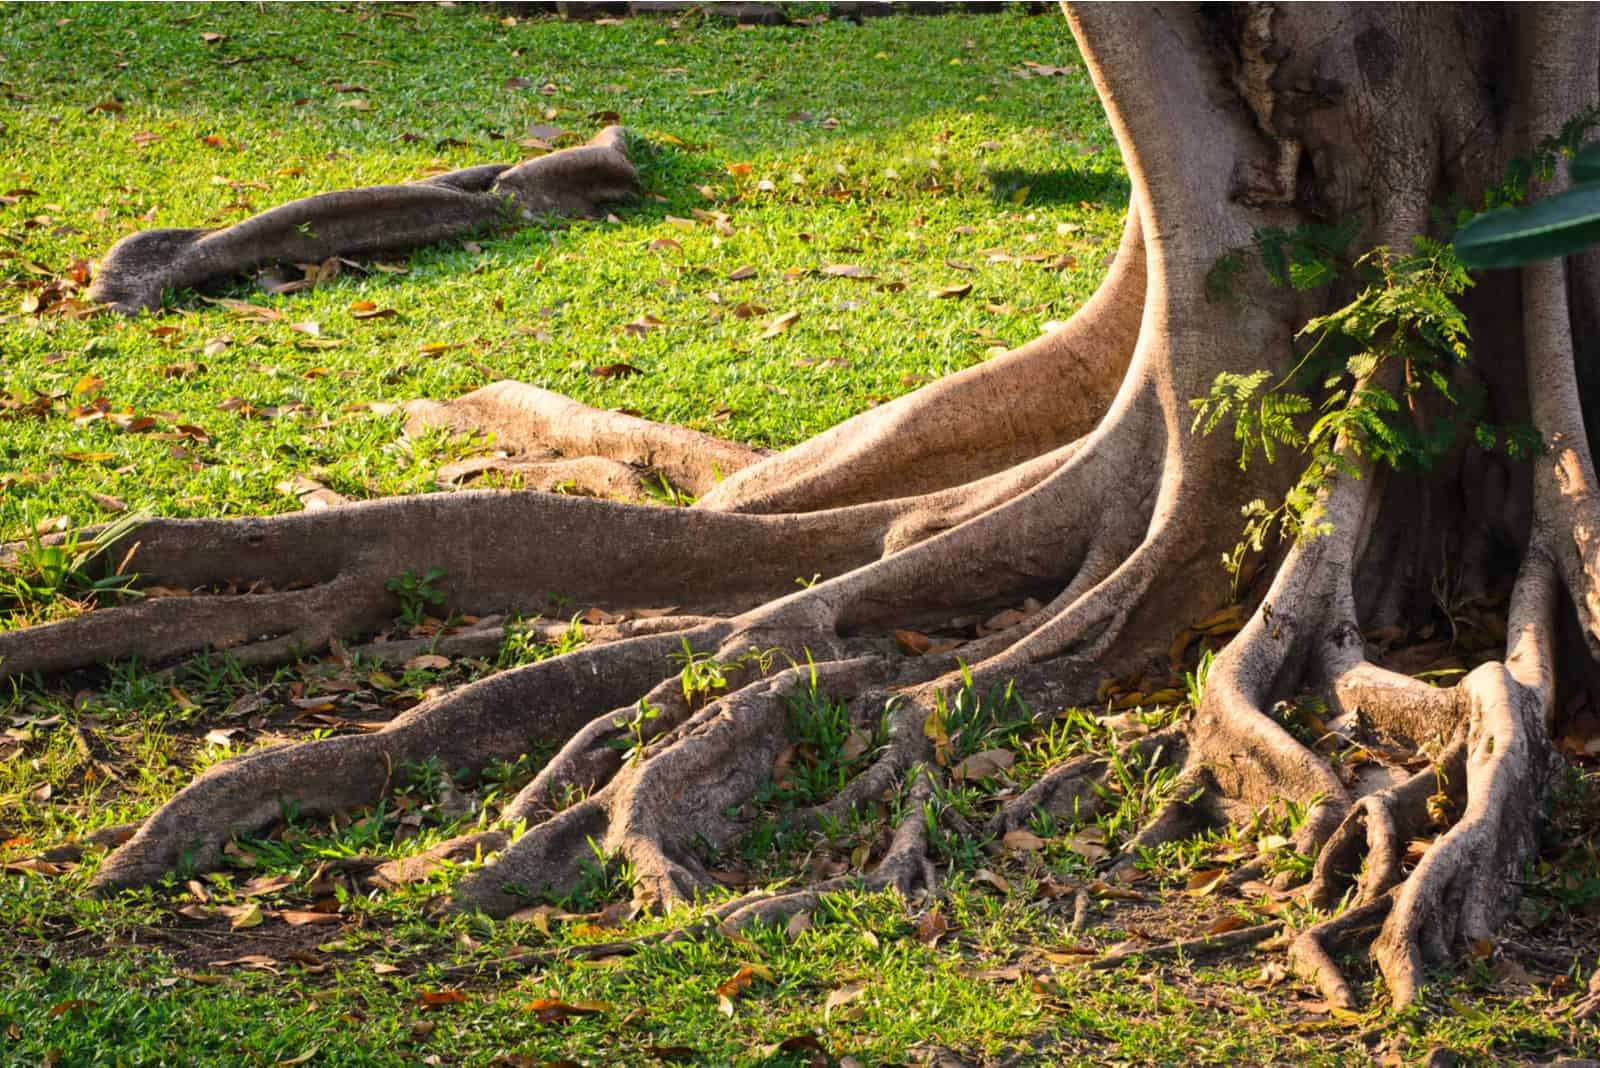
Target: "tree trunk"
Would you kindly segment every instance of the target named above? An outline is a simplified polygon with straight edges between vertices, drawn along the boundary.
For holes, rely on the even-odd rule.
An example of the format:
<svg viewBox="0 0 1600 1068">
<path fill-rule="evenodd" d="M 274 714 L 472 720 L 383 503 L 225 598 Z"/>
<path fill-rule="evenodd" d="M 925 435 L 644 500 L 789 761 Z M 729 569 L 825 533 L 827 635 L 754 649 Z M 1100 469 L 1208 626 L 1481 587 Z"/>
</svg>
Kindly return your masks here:
<svg viewBox="0 0 1600 1068">
<path fill-rule="evenodd" d="M 889 740 L 875 764 L 810 816 L 816 821 L 908 785 L 915 803 L 945 774 L 929 720 L 955 690 L 1013 680 L 1039 708 L 1092 701 L 1105 678 L 1141 678 L 1146 692 L 1170 686 L 1185 647 L 1173 633 L 1229 604 L 1234 583 L 1217 561 L 1239 542 L 1243 505 L 1281 499 L 1300 473 L 1286 460 L 1241 468 L 1235 440 L 1192 432 L 1193 408 L 1223 372 L 1288 376 L 1307 351 L 1300 327 L 1352 299 L 1348 282 L 1309 291 L 1273 284 L 1259 254 L 1264 235 L 1352 221 L 1352 255 L 1384 246 L 1401 254 L 1461 206 L 1480 207 L 1512 162 L 1596 106 L 1600 9 L 1567 6 L 1083 5 L 1068 16 L 1116 134 L 1134 187 L 1123 243 L 1102 291 L 1060 331 L 861 416 L 775 457 L 576 405 L 527 386 L 503 382 L 446 405 L 418 404 L 413 423 L 487 428 L 562 474 L 611 487 L 620 465 L 651 465 L 702 497 L 689 511 L 538 494 L 470 493 L 381 502 L 271 519 L 147 523 L 133 563 L 147 583 L 212 591 L 236 575 L 315 584 L 272 594 L 153 600 L 0 637 L 7 672 L 58 671 L 128 653 L 169 659 L 236 635 L 235 656 L 258 663 L 381 626 L 395 611 L 383 580 L 406 570 L 445 569 L 451 609 L 480 614 L 539 608 L 553 591 L 619 611 L 674 604 L 675 612 L 597 628 L 581 651 L 490 678 L 418 706 L 382 732 L 248 754 L 205 772 L 100 867 L 103 889 L 149 883 L 180 861 L 214 866 L 230 833 L 270 821 L 287 801 L 310 813 L 375 802 L 403 764 L 434 758 L 468 770 L 551 741 L 562 750 L 500 816 L 529 832 L 488 836 L 499 856 L 462 883 L 460 905 L 505 914 L 531 889 L 571 886 L 593 839 L 633 863 L 642 897 L 671 904 L 709 884 L 694 843 L 724 844 L 785 746 L 785 698 L 807 687 L 848 699 L 858 721 L 890 718 Z M 1426 966 L 1491 935 L 1507 914 L 1555 775 L 1556 610 L 1569 599 L 1588 655 L 1600 648 L 1594 475 L 1574 361 L 1574 326 L 1600 317 L 1600 273 L 1587 261 L 1485 276 L 1465 302 L 1473 360 L 1447 369 L 1453 386 L 1484 392 L 1484 422 L 1533 425 L 1547 449 L 1529 461 L 1457 447 L 1422 474 L 1382 469 L 1349 437 L 1337 445 L 1342 467 L 1318 487 L 1318 530 L 1255 557 L 1243 628 L 1212 665 L 1198 707 L 1143 750 L 1176 768 L 1183 787 L 1123 854 L 1290 801 L 1306 809 L 1293 846 L 1316 861 L 1308 892 L 1321 908 L 1349 900 L 1356 910 L 1297 939 L 1293 959 L 1340 1006 L 1354 999 L 1327 950 L 1356 916 L 1384 924 L 1373 949 L 1396 1004 L 1414 998 Z M 1365 633 L 1414 618 L 1442 588 L 1453 602 L 1510 591 L 1504 652 L 1449 687 L 1432 686 L 1374 662 Z M 1430 758 L 1412 777 L 1342 773 L 1270 715 L 1275 701 L 1319 694 L 1349 737 L 1401 739 Z M 905 892 L 933 888 L 924 821 L 913 803 L 870 880 Z M 1071 811 L 1107 767 L 1071 761 L 1006 807 L 990 832 L 1020 827 L 1038 807 Z M 907 656 L 894 628 L 936 628 L 960 617 L 993 619 L 956 646 Z M 718 911 L 732 923 L 803 908 L 827 883 L 794 894 L 740 898 Z M 1357 378 L 1412 399 L 1404 418 L 1429 416 L 1405 362 Z M 726 688 L 697 688 L 694 667 L 668 657 L 686 646 L 729 666 Z M 1234 887 L 1265 871 L 1259 862 L 1228 877 Z M 1406 846 L 1437 834 L 1416 864 Z"/>
</svg>

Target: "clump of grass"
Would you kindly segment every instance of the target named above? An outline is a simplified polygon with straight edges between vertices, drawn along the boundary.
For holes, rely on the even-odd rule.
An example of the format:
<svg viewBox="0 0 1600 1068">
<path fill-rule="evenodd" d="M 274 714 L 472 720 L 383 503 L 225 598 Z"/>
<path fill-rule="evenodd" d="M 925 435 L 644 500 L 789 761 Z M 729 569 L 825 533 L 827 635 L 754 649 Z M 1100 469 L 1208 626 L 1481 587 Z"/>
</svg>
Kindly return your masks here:
<svg viewBox="0 0 1600 1068">
<path fill-rule="evenodd" d="M 126 571 L 133 553 L 131 547 L 109 572 L 93 566 L 110 557 L 111 551 L 146 520 L 145 514 L 128 513 L 90 535 L 72 529 L 50 539 L 40 534 L 36 525 L 24 521 L 25 538 L 8 559 L 0 559 L 0 629 L 24 627 L 68 618 L 100 606 L 125 602 L 141 596 L 132 586 L 138 575 Z"/>
</svg>

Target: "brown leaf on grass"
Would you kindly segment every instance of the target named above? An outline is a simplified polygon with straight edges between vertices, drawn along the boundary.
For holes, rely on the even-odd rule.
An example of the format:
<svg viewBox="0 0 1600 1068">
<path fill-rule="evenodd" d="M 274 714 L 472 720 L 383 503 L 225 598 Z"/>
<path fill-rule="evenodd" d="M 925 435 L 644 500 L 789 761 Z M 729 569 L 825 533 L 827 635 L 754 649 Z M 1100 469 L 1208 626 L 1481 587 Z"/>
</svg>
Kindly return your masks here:
<svg viewBox="0 0 1600 1068">
<path fill-rule="evenodd" d="M 267 972 L 277 976 L 280 963 L 276 958 L 258 954 L 250 954 L 234 958 L 212 961 L 207 966 L 219 968 L 239 967 Z"/>
<path fill-rule="evenodd" d="M 923 944 L 930 945 L 936 944 L 940 938 L 948 932 L 949 928 L 948 923 L 940 910 L 936 908 L 924 914 L 918 923 L 916 935 L 918 941 Z"/>
<path fill-rule="evenodd" d="M 962 781 L 981 781 L 1013 766 L 1016 757 L 1011 751 L 1003 749 L 992 749 L 979 752 L 965 758 L 954 770 L 953 774 L 956 779 Z"/>
<path fill-rule="evenodd" d="M 733 998 L 741 996 L 758 978 L 770 984 L 775 980 L 770 968 L 760 964 L 748 964 L 739 968 L 735 974 L 717 985 L 716 992 L 719 996 Z"/>
<path fill-rule="evenodd" d="M 945 285 L 930 291 L 930 296 L 936 299 L 957 299 L 967 296 L 974 289 L 971 282 Z"/>
<path fill-rule="evenodd" d="M 616 362 L 595 368 L 590 371 L 591 376 L 607 379 L 622 378 L 645 373 L 642 369 L 630 363 L 622 362 Z"/>
<path fill-rule="evenodd" d="M 70 867 L 54 863 L 37 858 L 28 858 L 20 860 L 0 862 L 0 872 L 35 875 L 49 878 L 61 875 L 70 870 Z"/>
<path fill-rule="evenodd" d="M 645 314 L 631 322 L 624 324 L 621 329 L 624 334 L 637 337 L 643 337 L 651 330 L 665 325 L 664 321 L 660 320 L 649 314 Z"/>
<path fill-rule="evenodd" d="M 682 246 L 679 242 L 669 238 L 661 238 L 649 243 L 647 249 L 652 251 L 663 250 L 681 250 Z"/>
<path fill-rule="evenodd" d="M 366 320 L 392 318 L 399 314 L 394 308 L 380 308 L 372 301 L 356 301 L 350 307 L 351 317 L 358 320 Z"/>
<path fill-rule="evenodd" d="M 257 897 L 278 892 L 292 886 L 295 882 L 295 877 L 288 875 L 263 875 L 250 880 L 240 887 L 240 893 L 247 897 Z"/>
<path fill-rule="evenodd" d="M 525 136 L 552 143 L 568 136 L 568 131 L 560 127 L 544 123 L 537 123 L 526 127 Z"/>
<path fill-rule="evenodd" d="M 1042 851 L 1046 844 L 1044 840 L 1032 832 L 1022 828 L 1018 828 L 1008 832 L 1002 837 L 1002 844 L 1008 849 L 1022 851 Z"/>
<path fill-rule="evenodd" d="M 850 264 L 829 264 L 822 267 L 820 271 L 823 276 L 866 280 L 872 279 L 877 276 L 861 266 Z"/>
<path fill-rule="evenodd" d="M 1065 75 L 1073 73 L 1077 68 L 1070 66 L 1059 66 L 1041 63 L 1030 60 L 1024 60 L 1022 66 L 1028 70 L 1034 77 L 1049 77 Z"/>
<path fill-rule="evenodd" d="M 467 999 L 466 993 L 460 990 L 452 989 L 436 991 L 423 991 L 418 998 L 418 1004 L 425 1011 L 435 1010 L 446 1007 L 464 1003 Z"/>
<path fill-rule="evenodd" d="M 778 336 L 787 331 L 800 319 L 800 312 L 789 312 L 781 315 L 767 323 L 765 329 L 761 335 L 761 339 L 768 339 Z"/>
<path fill-rule="evenodd" d="M 742 302 L 734 306 L 733 313 L 737 319 L 747 319 L 766 314 L 768 309 L 757 304 L 746 302 Z"/>
<path fill-rule="evenodd" d="M 442 670 L 448 668 L 452 662 L 448 658 L 437 654 L 421 654 L 406 661 L 403 666 L 407 670 Z"/>
<path fill-rule="evenodd" d="M 1250 921 L 1236 914 L 1229 914 L 1219 919 L 1206 928 L 1205 935 L 1210 936 L 1223 934 L 1252 925 Z"/>
<path fill-rule="evenodd" d="M 278 913 L 279 917 L 291 926 L 323 925 L 338 924 L 343 922 L 343 917 L 336 912 L 311 911 L 307 910 L 283 910 Z"/>
<path fill-rule="evenodd" d="M 508 922 L 521 923 L 528 923 L 548 938 L 551 934 L 550 920 L 555 911 L 554 907 L 547 905 L 538 905 L 519 910 L 508 917 Z"/>
<path fill-rule="evenodd" d="M 202 740 L 209 745 L 213 745 L 227 747 L 233 744 L 235 736 L 241 732 L 241 728 L 234 727 L 232 728 L 216 728 L 206 733 Z"/>
<path fill-rule="evenodd" d="M 973 875 L 974 881 L 988 886 L 1002 893 L 1010 893 L 1011 887 L 1008 881 L 987 868 L 980 868 Z"/>
<path fill-rule="evenodd" d="M 866 983 L 857 982 L 842 986 L 830 992 L 824 1003 L 825 1016 L 831 1016 L 834 1011 L 842 1008 L 860 999 L 865 992 Z"/>
<path fill-rule="evenodd" d="M 826 1047 L 815 1036 L 802 1033 L 762 1047 L 760 1051 L 763 1060 L 774 1059 L 779 1053 L 804 1054 L 808 1068 L 824 1068 L 831 1063 Z"/>
<path fill-rule="evenodd" d="M 737 281 L 747 280 L 756 276 L 758 272 L 753 266 L 746 265 L 737 268 L 728 274 L 728 280 Z"/>
<path fill-rule="evenodd" d="M 1111 854 L 1105 845 L 1105 833 L 1103 828 L 1098 825 L 1092 825 L 1081 830 L 1066 841 L 1068 848 L 1079 855 L 1090 860 L 1103 860 Z"/>
<path fill-rule="evenodd" d="M 316 511 L 334 507 L 349 503 L 347 498 L 317 481 L 303 476 L 294 477 L 277 483 L 275 488 L 281 492 L 295 496 L 305 511 Z"/>
<path fill-rule="evenodd" d="M 208 302 L 222 307 L 234 317 L 243 320 L 265 322 L 283 320 L 283 314 L 274 309 L 244 301 L 226 298 L 203 298 Z"/>
<path fill-rule="evenodd" d="M 583 1000 L 574 1002 L 545 998 L 537 998 L 523 1005 L 524 1011 L 532 1013 L 540 1024 L 558 1024 L 575 1017 L 604 1014 L 613 1011 L 613 1006 L 603 1001 Z"/>
<path fill-rule="evenodd" d="M 1186 886 L 1188 892 L 1202 896 L 1207 895 L 1217 889 L 1226 877 L 1228 871 L 1224 868 L 1216 868 L 1195 872 L 1188 880 Z"/>
<path fill-rule="evenodd" d="M 258 926 L 264 921 L 264 914 L 259 905 L 252 903 L 242 907 L 224 906 L 219 910 L 230 918 L 230 928 L 234 930 L 240 930 Z"/>
<path fill-rule="evenodd" d="M 676 1062 L 694 1060 L 701 1056 L 700 1051 L 692 1047 L 679 1045 L 659 1045 L 651 1043 L 644 1047 L 644 1053 L 656 1059 L 668 1062 Z"/>
<path fill-rule="evenodd" d="M 115 514 L 127 511 L 127 504 L 121 498 L 111 495 L 91 491 L 88 495 L 95 504 L 108 513 Z"/>
<path fill-rule="evenodd" d="M 199 33 L 199 38 L 204 44 L 213 45 L 220 43 L 227 39 L 227 35 L 220 33 L 207 31 Z"/>
</svg>

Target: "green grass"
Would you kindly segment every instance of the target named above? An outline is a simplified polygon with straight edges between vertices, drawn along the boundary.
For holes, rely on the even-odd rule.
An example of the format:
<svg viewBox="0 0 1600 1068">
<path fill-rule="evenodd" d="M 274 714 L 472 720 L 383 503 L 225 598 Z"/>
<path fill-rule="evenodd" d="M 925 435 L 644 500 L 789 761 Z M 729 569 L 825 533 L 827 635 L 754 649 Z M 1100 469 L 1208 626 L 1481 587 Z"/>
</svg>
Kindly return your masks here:
<svg viewBox="0 0 1600 1068">
<path fill-rule="evenodd" d="M 354 498 L 421 491 L 450 447 L 438 439 L 400 443 L 398 415 L 373 413 L 370 404 L 452 396 L 505 376 L 764 446 L 789 445 L 872 405 L 1036 335 L 1091 294 L 1118 233 L 1127 184 L 1086 76 L 1023 79 L 1011 71 L 1024 60 L 1067 61 L 1073 46 L 1061 18 L 998 17 L 742 31 L 715 21 L 503 25 L 485 11 L 332 7 L 298 10 L 173 6 L 138 11 L 90 5 L 13 10 L 0 30 L 9 98 L 0 190 L 36 190 L 0 212 L 0 318 L 4 331 L 0 384 L 15 412 L 45 411 L 8 420 L 0 449 L 12 533 L 21 517 L 96 519 L 95 491 L 158 514 L 208 515 L 289 510 L 298 505 L 276 483 L 307 474 Z M 606 110 L 645 135 L 644 197 L 617 222 L 527 229 L 413 255 L 404 275 L 348 271 L 311 291 L 267 297 L 242 280 L 221 293 L 281 312 L 281 320 L 250 322 L 186 293 L 168 314 L 126 322 L 22 313 L 33 288 L 100 254 L 119 236 L 152 225 L 221 225 L 295 197 L 518 156 L 517 142 L 534 123 L 590 134 Z M 1074 268 L 988 261 L 987 250 L 1073 256 Z M 872 271 L 872 281 L 791 273 L 843 262 Z M 792 330 L 762 341 L 763 323 L 788 311 L 801 314 Z M 395 318 L 355 320 L 349 309 L 362 300 L 396 312 Z M 966 299 L 933 299 L 929 291 L 963 280 L 974 284 Z M 645 373 L 606 379 L 589 372 L 622 361 Z M 665 323 L 639 336 L 622 328 L 646 314 Z M 692 214 L 726 211 L 731 234 Z M 740 319 L 740 304 L 768 309 Z M 315 322 L 318 338 L 291 328 Z M 756 277 L 729 281 L 745 265 Z"/>
<path fill-rule="evenodd" d="M 69 526 L 104 520 L 108 496 L 150 514 L 215 516 L 295 509 L 277 483 L 307 475 L 352 498 L 431 490 L 434 467 L 467 447 L 436 436 L 404 442 L 393 403 L 448 397 L 505 376 L 761 445 L 784 446 L 1070 316 L 1104 274 L 1128 185 L 1086 76 L 1020 77 L 1024 60 L 1081 67 L 1060 17 L 957 16 L 741 30 L 716 22 L 635 20 L 609 26 L 509 20 L 479 7 L 12 6 L 0 21 L 0 195 L 0 362 L 0 539 L 64 517 Z M 1094 974 L 1046 953 L 1140 936 L 1189 936 L 1233 910 L 1259 919 L 1269 901 L 1221 902 L 1181 892 L 1189 876 L 1256 848 L 1245 835 L 1215 835 L 1140 858 L 1139 902 L 1101 896 L 1087 931 L 1068 931 L 1073 903 L 1050 888 L 1094 879 L 1093 845 L 1117 846 L 1172 789 L 1155 769 L 1129 766 L 1097 820 L 1036 820 L 1043 850 L 1015 852 L 948 828 L 992 813 L 1004 779 L 942 787 L 931 808 L 948 877 L 937 909 L 947 930 L 931 945 L 927 907 L 855 892 L 830 896 L 803 931 L 764 931 L 502 977 L 448 975 L 445 969 L 661 929 L 684 918 L 619 918 L 629 873 L 601 857 L 581 891 L 515 923 L 435 914 L 463 866 L 401 891 L 375 894 L 338 862 L 353 855 L 401 856 L 483 824 L 550 754 L 537 750 L 464 784 L 433 768 L 411 769 L 382 807 L 325 821 L 286 820 L 236 845 L 227 870 L 102 902 L 84 893 L 97 854 L 51 872 L 0 872 L 0 1064 L 653 1064 L 808 1064 L 803 1038 L 866 1064 L 926 1064 L 940 1046 L 979 1060 L 1038 1043 L 1038 1064 L 1342 1064 L 1451 1046 L 1484 1064 L 1600 1047 L 1562 1014 L 1591 967 L 1600 879 L 1590 838 L 1600 784 L 1576 775 L 1518 919 L 1517 938 L 1577 953 L 1569 973 L 1546 966 L 1526 989 L 1501 958 L 1443 976 L 1415 1011 L 1340 1019 L 1271 969 L 1281 954 Z M 34 312 L 41 290 L 141 226 L 219 225 L 300 195 L 514 157 L 533 123 L 589 134 L 607 110 L 644 135 L 645 197 L 610 221 L 525 229 L 416 253 L 400 273 L 347 271 L 309 291 L 268 297 L 242 279 L 213 294 L 277 312 L 259 323 L 187 292 L 161 314 L 129 321 Z M 554 648 L 513 632 L 496 658 L 405 670 L 332 657 L 254 673 L 212 657 L 163 676 L 131 666 L 0 694 L 0 862 L 16 864 L 59 842 L 144 816 L 201 769 L 242 748 L 362 729 L 448 686 L 580 645 L 577 624 Z M 816 835 L 784 827 L 784 813 L 827 796 L 867 765 L 883 734 L 826 693 L 807 693 L 793 707 L 791 773 L 762 794 L 751 838 L 706 861 L 725 875 L 764 880 L 870 867 L 888 811 L 872 805 Z M 1005 747 L 1016 789 L 1076 755 L 1111 751 L 1110 733 L 1081 710 L 1026 721 L 1018 694 L 959 694 L 942 714 L 951 759 Z M 36 562 L 28 590 L 4 588 L 3 625 L 22 625 L 88 596 L 70 558 Z M 594 1014 L 541 1020 L 537 998 L 606 1003 Z M 687 653 L 697 702 L 730 670 Z M 429 610 L 428 577 L 395 577 L 416 616 Z M 724 1007 L 716 988 L 750 964 L 766 971 Z M 988 249 L 1071 260 L 1065 269 L 993 259 Z M 292 926 L 284 912 L 321 908 L 337 922 Z M 824 264 L 858 264 L 869 281 L 816 274 Z M 794 328 L 762 340 L 764 321 L 798 311 Z M 606 379 L 589 372 L 620 361 L 645 373 Z M 932 289 L 971 281 L 965 299 L 934 299 Z M 362 300 L 398 314 L 356 320 Z M 694 212 L 727 212 L 725 233 Z M 255 905 L 264 922 L 231 927 Z M 647 314 L 665 325 L 624 331 Z"/>
</svg>

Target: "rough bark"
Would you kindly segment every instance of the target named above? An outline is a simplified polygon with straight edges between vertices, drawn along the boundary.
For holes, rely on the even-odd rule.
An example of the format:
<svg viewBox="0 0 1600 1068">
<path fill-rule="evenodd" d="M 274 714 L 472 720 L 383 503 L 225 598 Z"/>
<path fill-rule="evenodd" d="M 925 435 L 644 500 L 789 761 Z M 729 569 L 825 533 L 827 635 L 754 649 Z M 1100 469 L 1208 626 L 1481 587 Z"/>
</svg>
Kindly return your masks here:
<svg viewBox="0 0 1600 1068">
<path fill-rule="evenodd" d="M 1290 368 L 1298 327 L 1333 301 L 1242 278 L 1243 299 L 1219 300 L 1206 283 L 1214 264 L 1265 228 L 1356 217 L 1359 248 L 1400 247 L 1431 230 L 1434 205 L 1479 203 L 1510 160 L 1595 103 L 1600 14 L 1577 6 L 1080 6 L 1067 13 L 1124 155 L 1133 190 L 1123 242 L 1103 289 L 1061 331 L 858 417 L 778 456 L 583 407 L 515 382 L 412 411 L 415 422 L 491 428 L 529 470 L 589 471 L 601 491 L 648 467 L 701 497 L 688 511 L 522 493 L 468 493 L 379 502 L 266 520 L 149 522 L 131 564 L 146 582 L 199 590 L 0 636 L 0 670 L 58 672 L 123 654 L 170 660 L 225 637 L 238 657 L 259 663 L 381 627 L 394 610 L 383 580 L 406 569 L 445 568 L 451 609 L 480 615 L 539 607 L 555 591 L 616 611 L 674 605 L 673 613 L 620 626 L 580 652 L 490 678 L 418 706 L 382 732 L 248 754 L 206 771 L 99 868 L 102 889 L 147 884 L 180 861 L 214 865 L 229 834 L 270 821 L 287 801 L 309 814 L 375 801 L 404 764 L 435 758 L 466 770 L 525 751 L 531 737 L 563 746 L 501 818 L 532 828 L 461 885 L 459 905 L 504 914 L 530 889 L 570 886 L 591 840 L 631 861 L 650 902 L 686 901 L 710 884 L 692 844 L 729 842 L 739 828 L 726 814 L 753 796 L 784 746 L 784 699 L 811 678 L 870 718 L 896 698 L 882 756 L 819 815 L 905 788 L 914 802 L 939 774 L 923 725 L 938 696 L 959 685 L 958 657 L 978 686 L 1013 679 L 1038 707 L 1087 702 L 1107 676 L 1166 677 L 1173 632 L 1227 603 L 1231 584 L 1215 560 L 1237 540 L 1243 503 L 1281 494 L 1294 473 L 1281 464 L 1239 469 L 1232 441 L 1190 433 L 1191 406 L 1220 371 Z M 1553 262 L 1482 282 L 1470 304 L 1478 374 L 1500 421 L 1531 420 L 1550 450 L 1521 465 L 1461 452 L 1422 478 L 1371 471 L 1335 477 L 1320 504 L 1331 531 L 1268 559 L 1245 626 L 1217 660 L 1194 714 L 1145 746 L 1145 757 L 1177 766 L 1183 790 L 1130 845 L 1147 846 L 1290 799 L 1308 809 L 1294 846 L 1319 858 L 1307 891 L 1320 906 L 1353 908 L 1295 941 L 1294 961 L 1338 1005 L 1354 1001 L 1328 946 L 1366 936 L 1396 1004 L 1415 998 L 1426 967 L 1491 934 L 1508 913 L 1556 767 L 1550 736 L 1557 681 L 1553 627 L 1569 602 L 1592 655 L 1598 641 L 1595 479 L 1574 363 L 1574 326 L 1600 314 L 1592 279 Z M 1402 619 L 1444 559 L 1473 591 L 1512 584 L 1505 652 L 1445 689 L 1371 662 L 1363 632 Z M 1340 774 L 1268 714 L 1277 700 L 1320 693 L 1353 737 L 1397 737 L 1431 755 L 1436 766 L 1409 780 Z M 196 244 L 227 244 L 229 234 L 131 239 L 112 250 L 97 293 L 132 308 L 189 279 Z M 1100 762 L 1067 763 L 999 815 L 996 830 L 1092 801 Z M 890 630 L 1020 604 L 1030 607 L 951 651 L 913 658 L 896 650 Z M 933 889 L 922 819 L 909 818 L 884 850 L 873 883 L 912 894 Z M 746 660 L 720 697 L 691 702 L 668 655 L 684 641 L 724 662 L 775 649 L 769 672 Z M 730 922 L 774 918 L 827 887 L 738 900 L 720 911 Z M 518 171 L 473 173 L 468 181 L 364 198 L 485 197 Z M 1402 846 L 1439 817 L 1429 801 L 1446 781 L 1452 821 L 1409 871 Z M 642 698 L 661 709 L 626 760 L 618 718 Z M 552 204 L 561 211 L 614 195 L 625 169 L 610 160 L 595 189 Z M 317 197 L 324 234 L 372 220 Z M 242 574 L 279 591 L 247 597 L 211 593 Z M 282 230 L 288 207 L 233 229 Z M 563 809 L 566 787 L 589 791 Z"/>
</svg>

